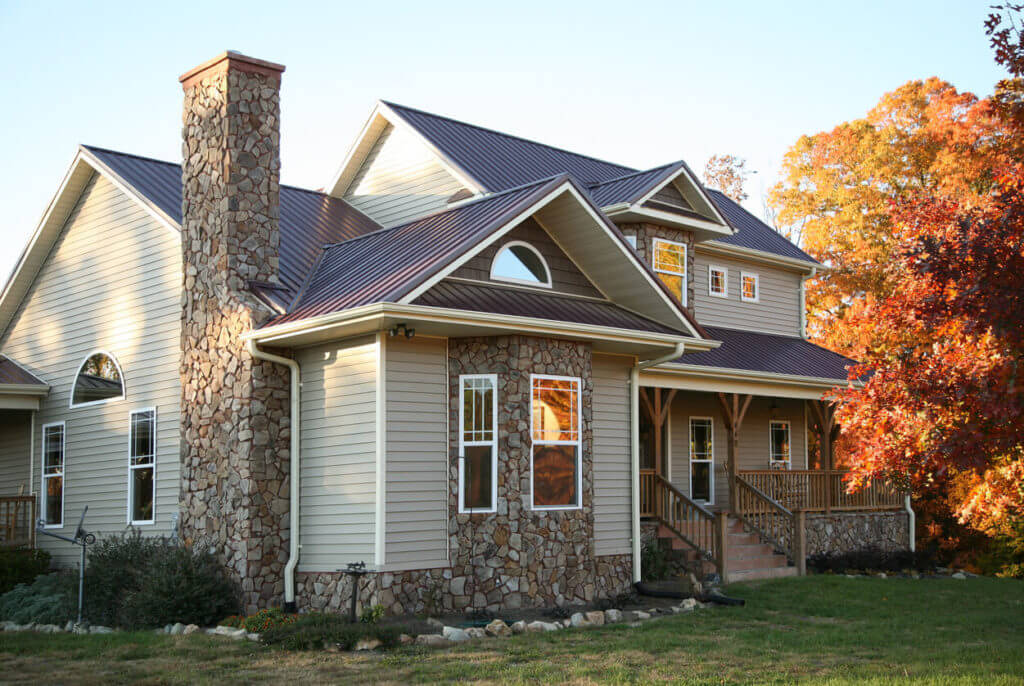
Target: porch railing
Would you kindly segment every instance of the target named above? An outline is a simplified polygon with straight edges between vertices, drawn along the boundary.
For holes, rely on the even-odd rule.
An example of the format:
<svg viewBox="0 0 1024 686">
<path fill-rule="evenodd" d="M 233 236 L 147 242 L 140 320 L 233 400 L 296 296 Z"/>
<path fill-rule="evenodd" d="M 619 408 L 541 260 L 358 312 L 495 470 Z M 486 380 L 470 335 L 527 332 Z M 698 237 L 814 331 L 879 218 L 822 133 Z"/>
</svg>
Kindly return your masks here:
<svg viewBox="0 0 1024 686">
<path fill-rule="evenodd" d="M 856 510 L 887 510 L 902 509 L 904 501 L 904 494 L 891 485 L 881 481 L 873 481 L 855 493 L 847 493 L 844 478 L 849 471 L 796 470 L 740 470 L 739 474 L 746 482 L 790 511 L 801 510 L 811 512 L 849 511 Z"/>
<path fill-rule="evenodd" d="M 798 566 L 802 575 L 806 558 L 803 519 L 803 513 L 799 510 L 794 512 L 785 507 L 761 489 L 749 482 L 745 476 L 739 475 L 735 481 L 736 502 L 733 508 L 733 514 L 739 518 L 747 528 L 757 534 L 762 541 L 774 547 L 776 551 L 787 556 L 792 563 Z"/>
<path fill-rule="evenodd" d="M 0 548 L 5 548 L 25 546 L 35 547 L 36 499 L 33 495 L 26 496 L 14 496 L 0 497 Z"/>
<path fill-rule="evenodd" d="M 697 551 L 701 558 L 713 562 L 721 575 L 725 577 L 726 547 L 727 539 L 724 514 L 713 513 L 691 499 L 680 491 L 667 480 L 652 470 L 641 470 L 641 510 L 643 516 L 652 517 L 690 547 Z"/>
</svg>

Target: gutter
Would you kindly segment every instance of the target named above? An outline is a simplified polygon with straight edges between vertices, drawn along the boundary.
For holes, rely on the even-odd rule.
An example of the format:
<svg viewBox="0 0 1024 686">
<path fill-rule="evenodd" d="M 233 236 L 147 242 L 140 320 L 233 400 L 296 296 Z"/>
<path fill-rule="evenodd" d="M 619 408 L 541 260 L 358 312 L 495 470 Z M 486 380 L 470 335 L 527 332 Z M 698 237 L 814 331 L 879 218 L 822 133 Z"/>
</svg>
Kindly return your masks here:
<svg viewBox="0 0 1024 686">
<path fill-rule="evenodd" d="M 289 367 L 291 386 L 290 399 L 290 461 L 289 524 L 290 528 L 289 547 L 289 557 L 284 570 L 285 602 L 285 612 L 296 612 L 295 591 L 295 571 L 299 558 L 300 545 L 299 540 L 299 529 L 300 495 L 299 491 L 300 469 L 300 399 L 301 381 L 299 363 L 295 360 L 268 353 L 259 349 L 254 338 L 248 338 L 247 343 L 248 351 L 254 358 L 268 361 Z"/>
<path fill-rule="evenodd" d="M 685 342 L 678 342 L 671 353 L 655 359 L 637 362 L 630 370 L 630 419 L 631 471 L 632 535 L 633 579 L 635 583 L 641 581 L 642 574 L 641 563 L 640 491 L 639 434 L 639 375 L 642 370 L 682 356 L 685 351 Z"/>
</svg>

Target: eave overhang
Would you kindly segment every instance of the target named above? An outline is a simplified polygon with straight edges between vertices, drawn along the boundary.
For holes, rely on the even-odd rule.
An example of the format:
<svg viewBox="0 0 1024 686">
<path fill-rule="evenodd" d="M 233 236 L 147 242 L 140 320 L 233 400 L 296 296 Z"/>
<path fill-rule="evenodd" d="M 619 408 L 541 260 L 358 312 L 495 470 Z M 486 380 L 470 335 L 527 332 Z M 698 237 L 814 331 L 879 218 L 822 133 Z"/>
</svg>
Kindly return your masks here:
<svg viewBox="0 0 1024 686">
<path fill-rule="evenodd" d="M 863 386 L 861 382 L 819 377 L 772 373 L 739 369 L 684 364 L 671 362 L 646 370 L 641 375 L 641 383 L 647 386 L 709 392 L 743 393 L 762 396 L 817 400 L 834 394 L 838 389 Z"/>
<path fill-rule="evenodd" d="M 711 240 L 697 243 L 695 247 L 696 251 L 720 256 L 744 258 L 773 266 L 780 267 L 808 274 L 828 272 L 831 268 L 823 264 L 812 263 L 807 261 L 775 254 L 768 252 L 745 247 L 732 245 Z"/>
<path fill-rule="evenodd" d="M 729 226 L 706 220 L 659 210 L 637 204 L 625 203 L 619 203 L 601 208 L 603 213 L 616 223 L 652 223 L 693 232 L 697 241 L 705 241 L 722 236 L 728 236 L 734 233 Z"/>
</svg>

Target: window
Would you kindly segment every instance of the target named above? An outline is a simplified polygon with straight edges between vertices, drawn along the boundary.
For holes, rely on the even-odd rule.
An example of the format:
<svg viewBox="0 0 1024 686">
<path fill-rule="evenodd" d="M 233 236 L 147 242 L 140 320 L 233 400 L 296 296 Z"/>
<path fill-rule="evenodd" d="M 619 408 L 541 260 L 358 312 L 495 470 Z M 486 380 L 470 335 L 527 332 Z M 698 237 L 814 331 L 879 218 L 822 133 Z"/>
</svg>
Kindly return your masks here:
<svg viewBox="0 0 1024 686">
<path fill-rule="evenodd" d="M 42 430 L 42 519 L 46 527 L 63 527 L 65 454 L 65 423 L 61 423 L 43 425 Z"/>
<path fill-rule="evenodd" d="M 580 378 L 571 377 L 531 375 L 532 503 L 534 509 L 573 509 L 581 507 L 581 437 Z"/>
<path fill-rule="evenodd" d="M 655 238 L 653 242 L 653 267 L 661 279 L 682 304 L 686 306 L 686 244 L 680 243 Z"/>
<path fill-rule="evenodd" d="M 124 391 L 123 378 L 120 367 L 114 358 L 106 352 L 101 351 L 92 354 L 82 363 L 76 376 L 72 392 L 71 407 L 91 405 L 125 398 Z"/>
<path fill-rule="evenodd" d="M 637 236 L 633 234 L 625 234 L 624 236 L 627 242 L 633 249 L 637 249 Z"/>
<path fill-rule="evenodd" d="M 149 524 L 154 522 L 156 441 L 156 409 L 150 409 L 133 411 L 130 415 L 130 444 L 128 505 L 129 509 L 129 524 Z"/>
<path fill-rule="evenodd" d="M 782 468 L 789 469 L 791 462 L 790 421 L 770 421 L 770 467 L 775 468 Z"/>
<path fill-rule="evenodd" d="M 741 299 L 746 302 L 759 302 L 759 276 L 755 273 L 741 272 Z"/>
<path fill-rule="evenodd" d="M 460 383 L 459 486 L 460 499 L 459 512 L 495 512 L 497 495 L 497 375 L 460 375 Z"/>
<path fill-rule="evenodd" d="M 690 497 L 694 500 L 706 503 L 712 503 L 714 494 L 713 481 L 713 419 L 704 417 L 691 417 L 689 421 L 690 437 Z"/>
<path fill-rule="evenodd" d="M 716 297 L 728 298 L 728 272 L 726 268 L 712 265 L 709 268 L 709 284 L 708 282 L 709 295 Z"/>
<path fill-rule="evenodd" d="M 494 259 L 491 266 L 490 279 L 551 288 L 550 272 L 543 257 L 532 245 L 519 241 L 512 241 L 503 246 Z"/>
</svg>

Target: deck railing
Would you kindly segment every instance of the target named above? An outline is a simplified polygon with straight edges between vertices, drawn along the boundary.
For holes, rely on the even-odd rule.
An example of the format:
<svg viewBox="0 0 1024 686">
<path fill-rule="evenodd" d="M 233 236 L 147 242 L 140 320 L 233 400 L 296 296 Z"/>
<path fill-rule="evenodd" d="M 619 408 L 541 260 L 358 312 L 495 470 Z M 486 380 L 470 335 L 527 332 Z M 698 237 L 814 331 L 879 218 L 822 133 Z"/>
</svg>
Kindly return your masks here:
<svg viewBox="0 0 1024 686">
<path fill-rule="evenodd" d="M 668 480 L 651 470 L 641 470 L 641 515 L 653 518 L 689 546 L 698 552 L 701 558 L 714 563 L 721 576 L 725 578 L 726 548 L 727 538 L 725 526 L 726 518 L 722 513 L 713 513 L 691 499 L 676 488 Z"/>
<path fill-rule="evenodd" d="M 777 552 L 784 554 L 795 564 L 799 565 L 805 557 L 802 550 L 803 528 L 798 516 L 742 476 L 736 478 L 736 502 L 733 508 L 733 514 L 739 518 L 748 529 L 759 535 L 762 541 L 775 548 Z"/>
<path fill-rule="evenodd" d="M 36 499 L 33 495 L 27 496 L 14 496 L 0 497 L 0 548 L 27 546 L 35 547 Z"/>
<path fill-rule="evenodd" d="M 892 485 L 882 481 L 874 481 L 854 493 L 847 493 L 844 479 L 849 471 L 795 470 L 740 470 L 739 474 L 748 483 L 790 511 L 821 512 L 865 510 L 887 510 L 902 509 L 904 502 L 904 494 Z"/>
</svg>

